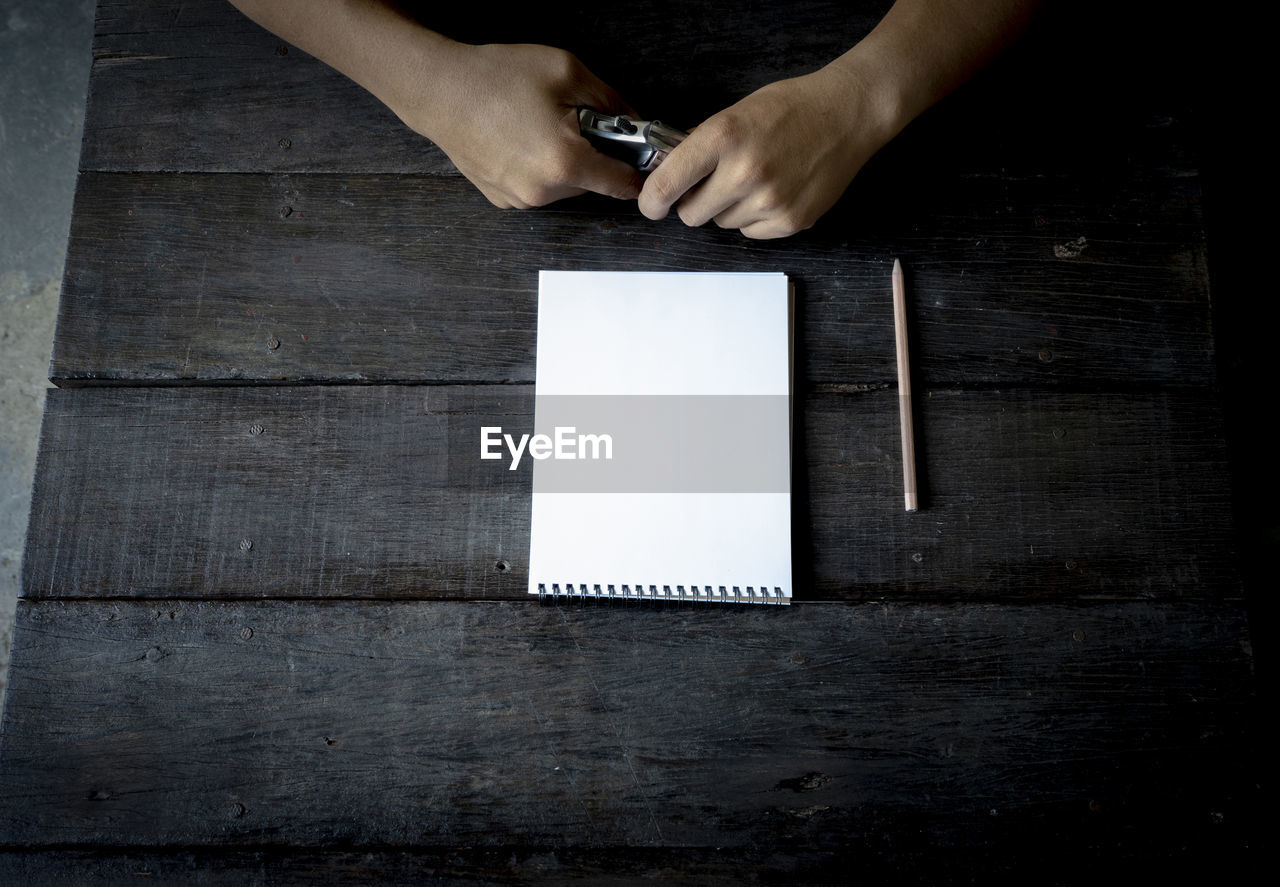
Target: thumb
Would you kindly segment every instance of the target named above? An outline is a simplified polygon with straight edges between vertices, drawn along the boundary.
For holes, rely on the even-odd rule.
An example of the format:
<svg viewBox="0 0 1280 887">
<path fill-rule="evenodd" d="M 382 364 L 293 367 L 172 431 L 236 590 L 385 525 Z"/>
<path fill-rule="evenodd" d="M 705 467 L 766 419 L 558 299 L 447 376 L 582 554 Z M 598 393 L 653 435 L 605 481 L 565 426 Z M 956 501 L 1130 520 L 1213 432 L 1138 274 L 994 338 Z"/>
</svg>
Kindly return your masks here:
<svg viewBox="0 0 1280 887">
<path fill-rule="evenodd" d="M 575 168 L 574 185 L 585 190 L 613 198 L 626 200 L 635 199 L 641 191 L 643 179 L 639 171 L 625 162 L 608 156 L 598 151 L 583 139 L 581 146 L 575 148 Z"/>
</svg>

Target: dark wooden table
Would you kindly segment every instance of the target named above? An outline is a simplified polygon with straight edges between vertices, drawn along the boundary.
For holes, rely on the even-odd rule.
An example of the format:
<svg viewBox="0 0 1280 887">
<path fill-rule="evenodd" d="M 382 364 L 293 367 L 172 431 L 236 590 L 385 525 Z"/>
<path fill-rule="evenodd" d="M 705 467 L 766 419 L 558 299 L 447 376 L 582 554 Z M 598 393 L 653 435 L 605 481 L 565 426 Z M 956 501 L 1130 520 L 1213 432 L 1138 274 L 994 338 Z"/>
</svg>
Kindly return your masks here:
<svg viewBox="0 0 1280 887">
<path fill-rule="evenodd" d="M 86 131 L 43 431 L 0 752 L 0 881 L 190 883 L 405 881 L 821 882 L 889 875 L 949 882 L 1035 872 L 1021 883 L 1070 883 L 1126 867 L 1248 866 L 1259 787 L 1252 763 L 1252 667 L 1216 381 L 1195 121 L 1172 43 L 1055 10 L 1019 49 L 916 124 L 876 159 L 820 227 L 781 243 L 644 219 L 629 205 L 588 197 L 525 213 L 493 210 L 437 151 L 351 83 L 213 0 L 178 3 L 100 2 Z M 788 609 L 542 604 L 525 595 L 530 474 L 476 458 L 480 425 L 531 425 L 538 269 L 784 270 L 799 284 L 795 604 Z M 526 10 L 526 21 L 438 22 L 459 38 L 551 42 L 572 49 L 643 112 L 690 125 L 765 82 L 814 68 L 868 31 L 883 9 L 811 3 L 643 3 L 632 12 Z M 889 270 L 895 255 L 909 268 L 924 510 L 902 514 Z"/>
</svg>

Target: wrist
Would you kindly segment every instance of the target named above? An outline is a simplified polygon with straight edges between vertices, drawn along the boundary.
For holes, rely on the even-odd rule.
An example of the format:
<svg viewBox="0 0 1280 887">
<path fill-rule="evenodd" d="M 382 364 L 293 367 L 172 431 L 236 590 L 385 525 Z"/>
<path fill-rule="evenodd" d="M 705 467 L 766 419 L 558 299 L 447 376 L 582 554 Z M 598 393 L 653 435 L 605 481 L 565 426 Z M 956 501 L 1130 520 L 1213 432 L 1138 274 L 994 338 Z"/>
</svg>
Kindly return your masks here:
<svg viewBox="0 0 1280 887">
<path fill-rule="evenodd" d="M 831 83 L 832 94 L 840 98 L 835 118 L 842 125 L 845 138 L 851 143 L 869 147 L 871 154 L 894 138 L 914 118 L 909 92 L 901 78 L 895 77 L 866 54 L 855 47 L 817 72 Z"/>
<path fill-rule="evenodd" d="M 465 99 L 465 68 L 468 51 L 475 48 L 454 41 L 414 23 L 389 35 L 387 41 L 378 48 L 377 61 L 358 82 L 379 99 L 407 125 L 420 134 L 435 140 L 439 131 L 458 119 L 463 110 L 459 106 Z"/>
</svg>

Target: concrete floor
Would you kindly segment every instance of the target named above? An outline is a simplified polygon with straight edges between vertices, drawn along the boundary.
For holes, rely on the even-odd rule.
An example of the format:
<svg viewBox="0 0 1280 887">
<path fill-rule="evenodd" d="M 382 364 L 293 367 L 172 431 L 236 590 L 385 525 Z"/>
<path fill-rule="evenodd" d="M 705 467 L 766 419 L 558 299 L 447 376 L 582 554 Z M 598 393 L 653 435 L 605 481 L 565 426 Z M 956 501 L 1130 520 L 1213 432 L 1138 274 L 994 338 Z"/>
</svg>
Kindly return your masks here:
<svg viewBox="0 0 1280 887">
<path fill-rule="evenodd" d="M 0 0 L 0 700 L 5 688 L 15 606 L 43 400 L 79 156 L 91 52 L 95 0 Z"/>
</svg>

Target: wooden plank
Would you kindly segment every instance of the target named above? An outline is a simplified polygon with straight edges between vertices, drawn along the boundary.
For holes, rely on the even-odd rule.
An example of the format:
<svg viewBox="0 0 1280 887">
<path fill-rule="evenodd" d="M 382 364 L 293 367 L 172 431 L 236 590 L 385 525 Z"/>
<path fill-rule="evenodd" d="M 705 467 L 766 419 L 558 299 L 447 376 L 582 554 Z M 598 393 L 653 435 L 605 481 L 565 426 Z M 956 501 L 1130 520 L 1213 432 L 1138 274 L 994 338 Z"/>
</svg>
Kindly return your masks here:
<svg viewBox="0 0 1280 887">
<path fill-rule="evenodd" d="M 841 873 L 846 862 L 839 854 L 791 851 L 760 852 L 735 848 L 733 852 L 699 848 L 610 848 L 608 852 L 561 847 L 465 848 L 441 850 L 410 848 L 359 851 L 270 849 L 266 850 L 171 849 L 97 850 L 0 850 L 0 877 L 7 883 L 39 887 L 93 882 L 118 883 L 144 882 L 149 885 L 242 885 L 246 884 L 299 885 L 419 885 L 578 884 L 633 885 L 643 880 L 700 884 L 709 887 L 739 887 L 745 881 L 785 878 L 792 884 L 844 883 Z M 876 860 L 866 859 L 858 867 L 864 871 Z"/>
<path fill-rule="evenodd" d="M 266 171 L 371 171 L 457 174 L 440 150 L 412 132 L 375 99 L 331 69 L 254 25 L 222 0 L 177 3 L 101 2 L 99 7 L 82 168 L 95 170 Z M 834 0 L 756 2 L 750 10 L 725 0 L 693 3 L 664 0 L 607 10 L 577 2 L 552 1 L 504 10 L 501 16 L 477 7 L 442 8 L 438 3 L 421 10 L 421 18 L 437 30 L 466 42 L 544 43 L 572 50 L 602 79 L 620 89 L 635 108 L 690 126 L 767 82 L 806 72 L 837 56 L 870 30 L 890 3 L 878 0 L 853 10 Z M 519 122 L 494 121 L 517 132 Z M 831 27 L 813 27 L 814 22 L 839 23 Z"/>
<path fill-rule="evenodd" d="M 26 602 L 20 603 L 0 766 L 0 842 L 10 847 L 352 847 L 712 847 L 786 852 L 897 849 L 1028 852 L 1014 842 L 1029 835 L 1064 852 L 1186 852 L 1185 848 L 1242 848 L 1259 794 L 1247 751 L 1252 690 L 1244 613 L 1231 603 L 996 606 L 802 605 L 786 609 L 632 608 L 489 603 L 141 602 Z"/>
<path fill-rule="evenodd" d="M 525 596 L 530 492 L 529 459 L 513 473 L 504 462 L 479 460 L 479 428 L 496 424 L 520 434 L 532 429 L 533 400 L 530 386 L 314 387 L 56 390 L 49 392 L 24 564 L 24 594 L 29 597 L 196 597 L 517 598 Z M 1022 392 L 931 392 L 920 400 L 917 423 L 924 510 L 915 516 L 902 513 L 896 393 L 892 390 L 821 390 L 798 399 L 794 558 L 800 599 L 1072 600 L 1238 596 L 1226 461 L 1217 405 L 1206 393 L 1070 394 Z"/>
<path fill-rule="evenodd" d="M 1039 883 L 1051 871 L 1055 884 L 1103 883 L 1120 875 L 1177 879 L 1199 869 L 1232 883 L 1263 883 L 1256 845 L 1246 847 L 1235 830 L 1174 849 L 1160 836 L 1127 835 L 1123 842 L 1086 846 L 1083 840 L 1027 833 L 1014 840 L 1002 834 L 974 847 L 925 847 L 919 837 L 874 828 L 847 836 L 839 849 L 635 847 L 520 847 L 402 848 L 363 850 L 269 848 L 253 850 L 207 848 L 0 850 L 0 879 L 30 887 L 61 887 L 66 884 L 143 882 L 149 885 L 331 885 L 418 885 L 597 884 L 630 887 L 643 882 L 695 884 L 711 887 L 740 887 L 745 884 L 848 885 L 852 874 L 879 883 L 970 884 L 985 878 L 1016 878 L 1025 883 Z"/>
<path fill-rule="evenodd" d="M 267 883 L 275 885 L 422 885 L 578 884 L 633 885 L 645 881 L 704 885 L 708 887 L 739 887 L 744 883 L 845 884 L 852 854 L 789 849 L 765 851 L 749 849 L 611 847 L 606 854 L 597 849 L 522 846 L 446 849 L 405 849 L 352 851 L 271 849 L 267 850 L 168 849 L 156 850 L 0 850 L 0 879 L 27 887 L 53 887 L 90 882 L 127 883 L 140 880 L 149 885 L 237 885 Z M 939 864 L 896 852 L 860 853 L 856 861 L 860 873 L 894 875 L 933 871 Z M 1009 871 L 1010 860 L 973 860 L 976 871 Z"/>
<path fill-rule="evenodd" d="M 99 6 L 81 169 L 103 171 L 407 172 L 457 175 L 446 158 L 365 92 L 321 63 L 254 25 L 221 0 L 140 3 L 103 0 Z M 1183 162 L 1177 146 L 1187 144 L 1188 99 L 1204 88 L 1197 65 L 1203 49 L 1199 18 L 1153 15 L 1094 0 L 1043 13 L 1039 26 L 989 73 L 921 121 L 894 150 L 911 156 L 910 169 L 927 176 L 932 167 L 1003 174 L 1083 171 L 1107 163 L 1174 172 Z M 540 42 L 571 50 L 642 113 L 688 128 L 767 83 L 812 71 L 839 55 L 868 33 L 890 4 L 887 0 L 756 0 L 747 6 L 731 0 L 658 0 L 603 10 L 596 4 L 551 0 L 492 15 L 488 8 L 415 4 L 428 25 L 465 42 Z"/>
<path fill-rule="evenodd" d="M 479 459 L 479 414 L 507 427 L 531 424 L 532 398 L 528 390 L 486 386 L 478 388 L 195 389 L 169 392 L 91 391 L 47 405 L 44 462 L 49 480 L 76 478 L 70 485 L 49 492 L 41 509 L 45 526 L 29 536 L 36 565 L 27 575 L 32 593 L 119 595 L 335 596 L 382 597 L 429 595 L 484 597 L 525 594 L 530 476 Z M 520 566 L 519 574 L 497 566 L 501 562 Z"/>
<path fill-rule="evenodd" d="M 533 381 L 538 269 L 787 271 L 800 293 L 799 377 L 818 383 L 891 383 L 895 377 L 888 274 L 895 255 L 907 267 L 918 385 L 1009 385 L 1076 389 L 1213 384 L 1213 366 L 1203 228 L 1197 179 L 1098 178 L 1080 182 L 1047 178 L 952 177 L 902 195 L 892 179 L 868 179 L 823 228 L 787 241 L 756 242 L 717 228 L 688 229 L 675 218 L 655 224 L 619 202 L 585 198 L 534 213 L 498 212 L 463 181 L 430 176 L 82 174 L 77 195 L 51 372 L 58 385 L 142 382 L 159 384 L 228 381 Z"/>
</svg>

